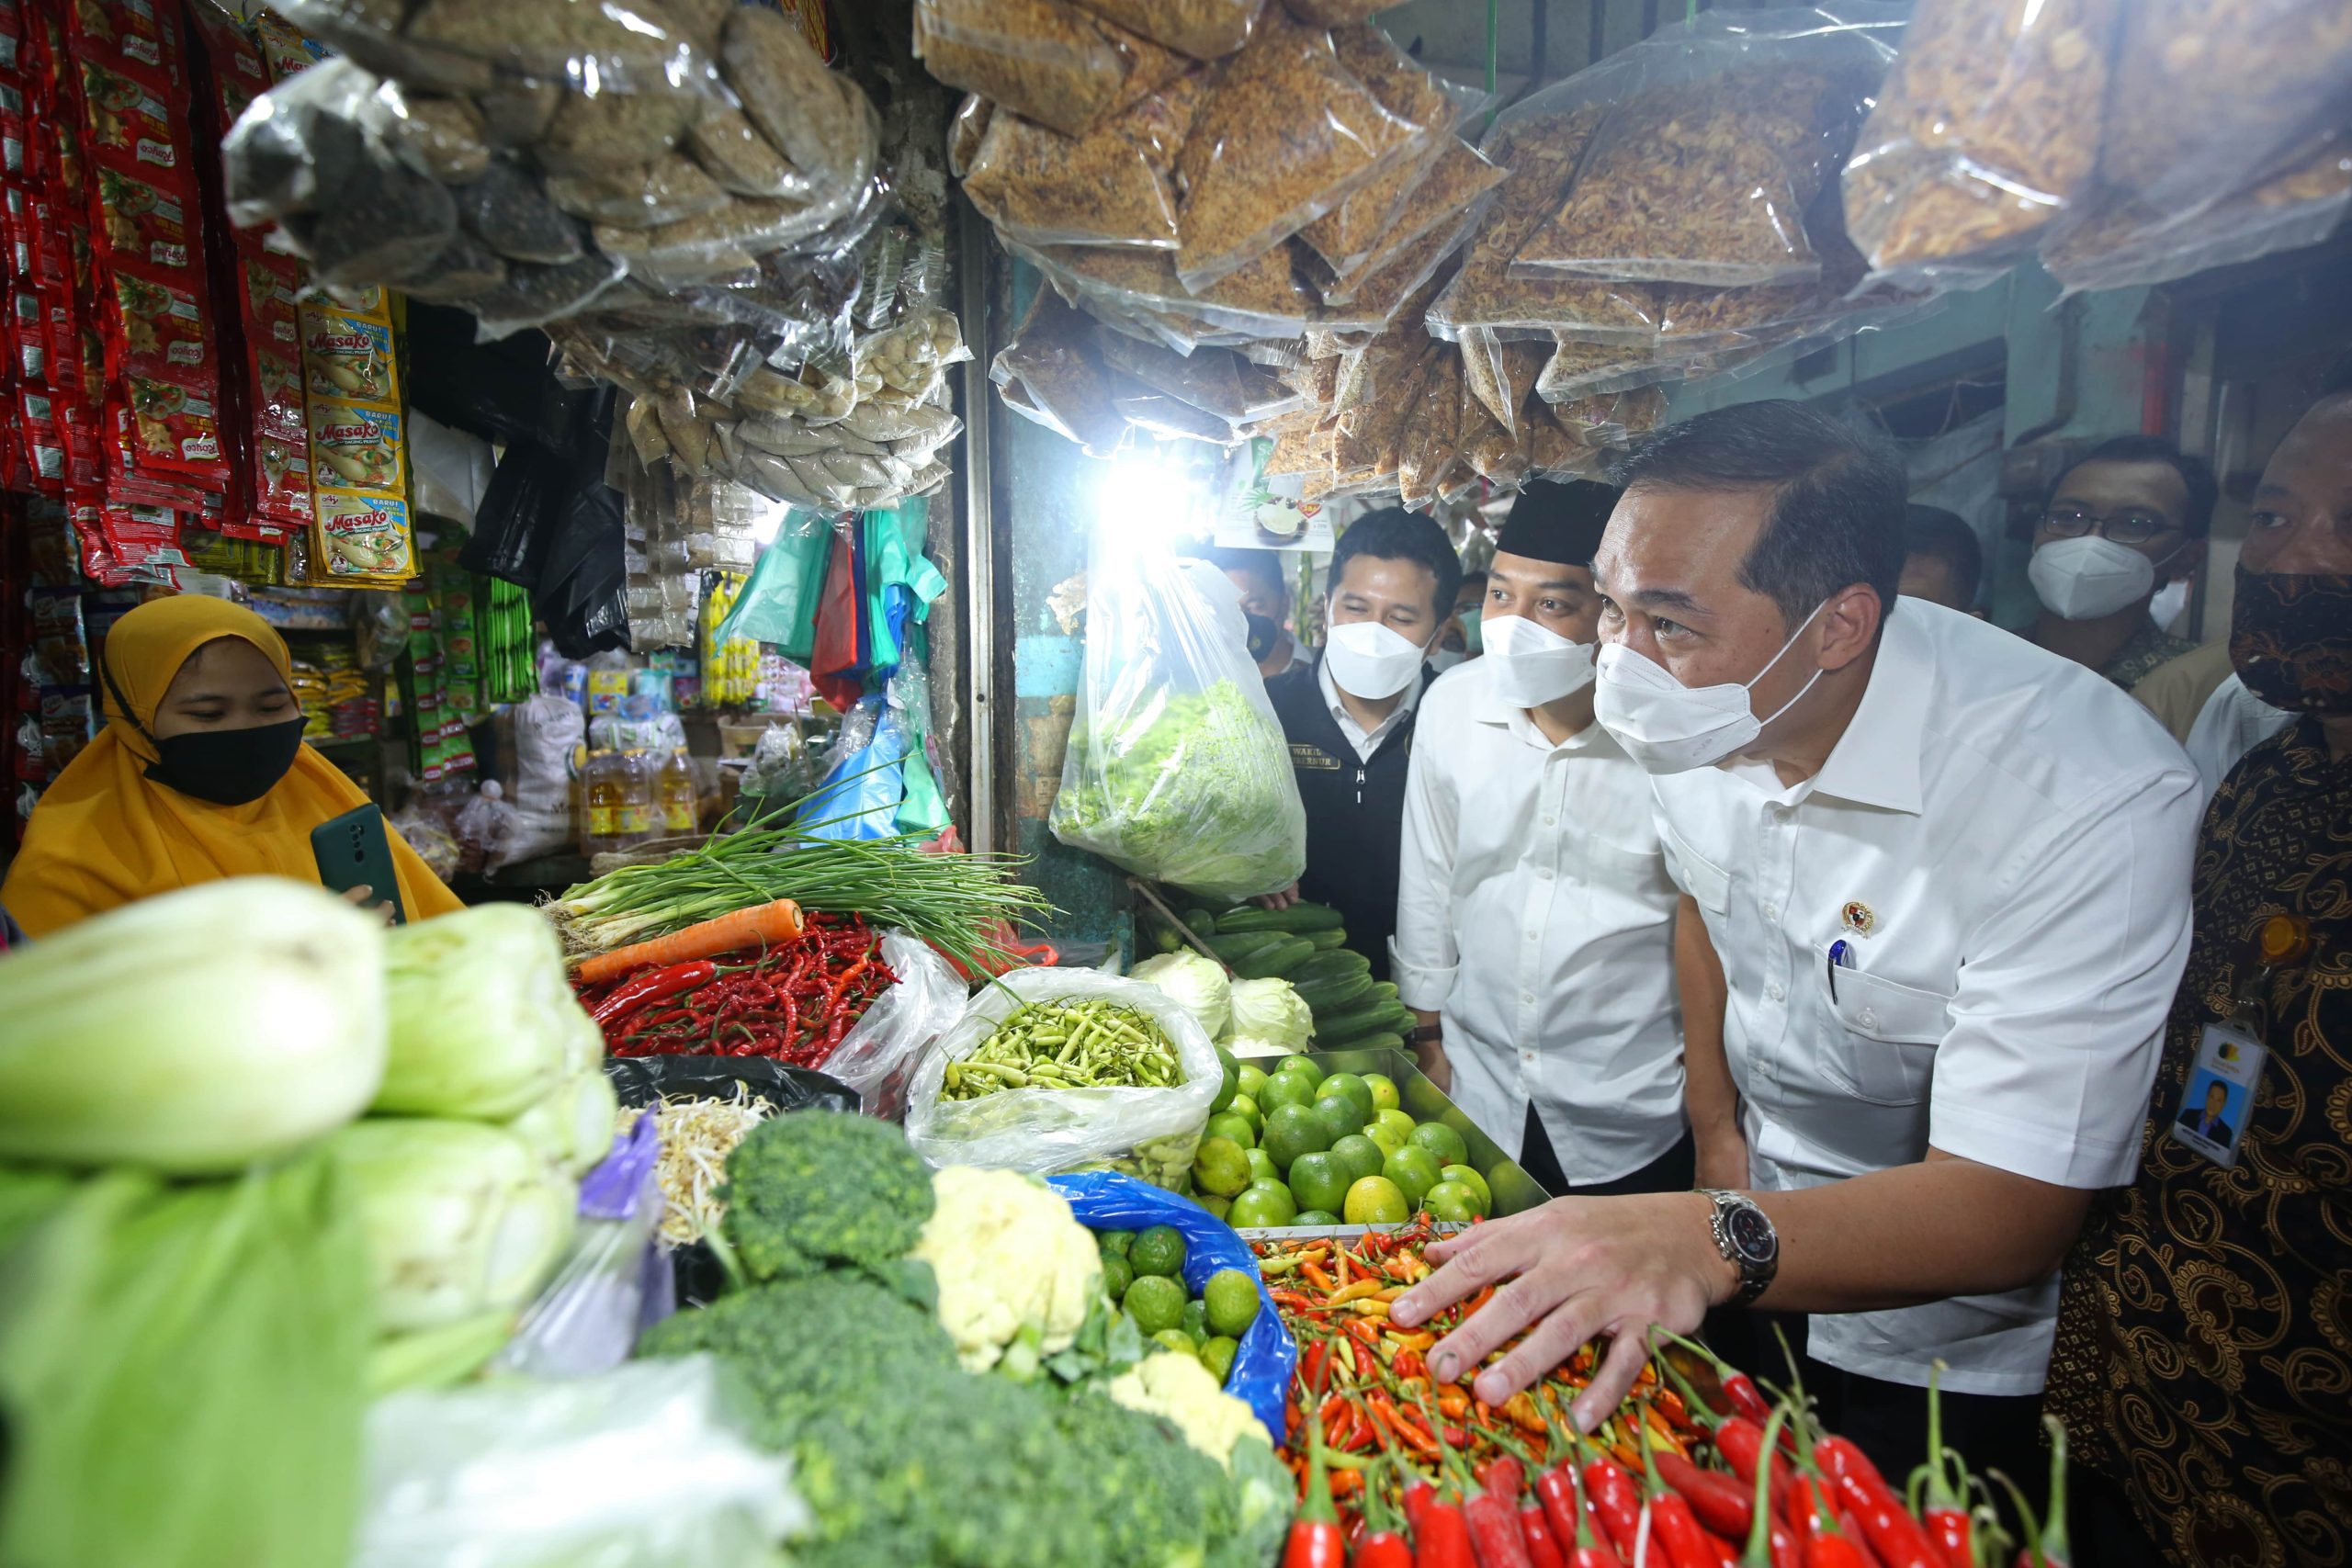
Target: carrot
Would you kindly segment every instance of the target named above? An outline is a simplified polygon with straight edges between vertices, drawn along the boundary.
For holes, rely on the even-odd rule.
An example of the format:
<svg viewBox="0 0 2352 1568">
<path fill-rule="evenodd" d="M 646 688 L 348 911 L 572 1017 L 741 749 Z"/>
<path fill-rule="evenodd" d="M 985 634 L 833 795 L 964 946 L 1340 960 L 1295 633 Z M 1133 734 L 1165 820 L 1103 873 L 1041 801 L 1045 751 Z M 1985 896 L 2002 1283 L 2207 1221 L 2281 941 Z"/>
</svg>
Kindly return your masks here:
<svg viewBox="0 0 2352 1568">
<path fill-rule="evenodd" d="M 741 909 L 687 927 L 668 935 L 595 954 L 581 964 L 574 976 L 582 983 L 597 984 L 646 965 L 673 964 L 747 948 L 781 946 L 797 939 L 803 931 L 803 914 L 795 900 L 782 899 Z"/>
</svg>

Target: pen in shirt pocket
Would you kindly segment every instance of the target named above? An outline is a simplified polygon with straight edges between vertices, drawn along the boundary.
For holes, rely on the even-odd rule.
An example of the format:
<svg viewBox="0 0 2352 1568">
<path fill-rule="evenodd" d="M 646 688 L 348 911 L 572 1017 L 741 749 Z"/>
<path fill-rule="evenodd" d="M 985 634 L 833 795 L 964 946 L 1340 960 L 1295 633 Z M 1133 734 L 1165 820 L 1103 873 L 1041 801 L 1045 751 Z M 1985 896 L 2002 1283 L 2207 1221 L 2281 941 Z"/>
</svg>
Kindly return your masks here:
<svg viewBox="0 0 2352 1568">
<path fill-rule="evenodd" d="M 1827 981 L 1833 1002 L 1838 999 L 1836 975 L 1840 967 L 1852 968 L 1851 949 L 1847 941 L 1840 939 L 1832 942 L 1826 951 Z"/>
</svg>

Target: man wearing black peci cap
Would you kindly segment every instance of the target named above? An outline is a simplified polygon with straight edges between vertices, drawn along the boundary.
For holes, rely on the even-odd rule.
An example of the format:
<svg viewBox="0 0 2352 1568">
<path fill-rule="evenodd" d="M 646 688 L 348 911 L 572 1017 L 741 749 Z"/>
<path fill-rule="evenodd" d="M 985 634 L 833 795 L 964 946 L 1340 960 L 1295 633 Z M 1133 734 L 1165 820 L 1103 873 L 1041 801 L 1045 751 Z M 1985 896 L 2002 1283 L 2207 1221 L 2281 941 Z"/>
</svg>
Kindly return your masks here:
<svg viewBox="0 0 2352 1568">
<path fill-rule="evenodd" d="M 1682 1020 L 1677 987 L 1676 931 L 1681 899 L 1665 868 L 1648 777 L 1594 720 L 1594 652 L 1600 607 L 1589 568 L 1618 493 L 1608 485 L 1533 484 L 1516 502 L 1501 532 L 1480 612 L 1484 657 L 1442 677 L 1430 692 L 1407 787 L 1394 968 L 1400 997 L 1421 1019 L 1415 1043 L 1423 1069 L 1548 1191 L 1582 1194 L 1690 1190 L 1695 1154 L 1685 1119 Z"/>
</svg>

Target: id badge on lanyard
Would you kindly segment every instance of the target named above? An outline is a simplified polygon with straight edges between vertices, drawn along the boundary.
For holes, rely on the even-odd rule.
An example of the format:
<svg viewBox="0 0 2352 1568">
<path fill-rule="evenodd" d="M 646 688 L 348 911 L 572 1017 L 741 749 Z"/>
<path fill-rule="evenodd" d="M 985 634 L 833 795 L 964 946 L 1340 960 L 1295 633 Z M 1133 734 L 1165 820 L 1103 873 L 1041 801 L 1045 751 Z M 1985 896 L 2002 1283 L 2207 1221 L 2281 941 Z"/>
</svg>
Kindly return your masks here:
<svg viewBox="0 0 2352 1568">
<path fill-rule="evenodd" d="M 2267 1052 L 2256 1021 L 2263 982 L 2277 969 L 2308 957 L 2312 944 L 2307 922 L 2298 916 L 2281 913 L 2263 921 L 2254 942 L 2255 967 L 2234 998 L 2231 1018 L 2206 1025 L 2169 1132 L 2176 1141 L 2225 1168 L 2234 1168 L 2253 1112 Z"/>
</svg>

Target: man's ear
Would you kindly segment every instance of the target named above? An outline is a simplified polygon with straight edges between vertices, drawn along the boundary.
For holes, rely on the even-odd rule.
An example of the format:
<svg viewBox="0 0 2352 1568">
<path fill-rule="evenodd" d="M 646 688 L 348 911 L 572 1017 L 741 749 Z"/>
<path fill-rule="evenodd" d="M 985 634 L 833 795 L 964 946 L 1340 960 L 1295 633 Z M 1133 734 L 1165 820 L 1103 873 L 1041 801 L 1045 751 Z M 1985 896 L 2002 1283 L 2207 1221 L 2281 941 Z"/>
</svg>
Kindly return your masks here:
<svg viewBox="0 0 2352 1568">
<path fill-rule="evenodd" d="M 1821 612 L 1820 669 L 1838 671 L 1868 652 L 1875 642 L 1883 614 L 1883 604 L 1875 589 L 1860 583 L 1850 585 L 1832 596 Z"/>
</svg>

